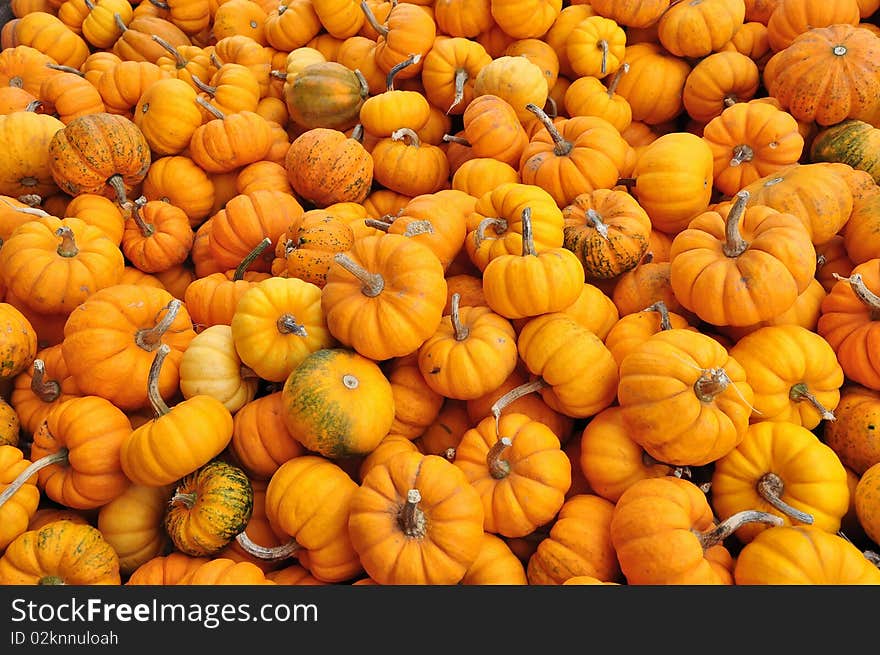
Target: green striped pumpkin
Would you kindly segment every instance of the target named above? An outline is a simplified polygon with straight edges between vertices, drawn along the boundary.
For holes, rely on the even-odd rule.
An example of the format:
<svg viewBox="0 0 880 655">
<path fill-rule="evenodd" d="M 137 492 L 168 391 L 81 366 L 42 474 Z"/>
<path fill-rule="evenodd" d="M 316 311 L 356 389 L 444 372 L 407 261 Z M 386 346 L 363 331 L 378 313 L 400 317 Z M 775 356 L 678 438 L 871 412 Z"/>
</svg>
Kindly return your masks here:
<svg viewBox="0 0 880 655">
<path fill-rule="evenodd" d="M 820 130 L 812 141 L 810 156 L 812 162 L 836 162 L 848 164 L 854 168 L 868 172 L 873 178 L 875 182 L 880 183 L 880 129 L 867 122 L 851 119 Z"/>
</svg>

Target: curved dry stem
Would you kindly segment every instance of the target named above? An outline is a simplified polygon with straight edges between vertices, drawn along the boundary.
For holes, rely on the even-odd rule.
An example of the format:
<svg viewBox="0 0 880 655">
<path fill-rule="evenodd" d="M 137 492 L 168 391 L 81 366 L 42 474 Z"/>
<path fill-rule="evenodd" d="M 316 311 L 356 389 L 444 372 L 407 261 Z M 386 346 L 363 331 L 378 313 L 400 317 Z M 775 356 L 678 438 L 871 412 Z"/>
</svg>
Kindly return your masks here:
<svg viewBox="0 0 880 655">
<path fill-rule="evenodd" d="M 61 241 L 56 251 L 59 256 L 67 258 L 75 257 L 79 252 L 75 239 L 73 231 L 69 226 L 61 226 L 55 230 L 55 235 L 61 238 Z"/>
<path fill-rule="evenodd" d="M 368 297 L 376 297 L 383 291 L 385 282 L 383 276 L 378 273 L 371 273 L 352 259 L 345 253 L 336 253 L 333 260 L 358 279 L 362 284 L 361 290 L 364 295 Z"/>
<path fill-rule="evenodd" d="M 573 149 L 573 143 L 565 139 L 556 127 L 552 119 L 544 110 L 533 103 L 528 103 L 525 108 L 537 117 L 549 134 L 554 143 L 554 147 L 553 151 L 556 156 L 567 156 Z"/>
<path fill-rule="evenodd" d="M 780 476 L 775 473 L 767 472 L 757 481 L 756 490 L 760 497 L 776 509 L 792 519 L 805 524 L 814 524 L 814 517 L 807 513 L 798 510 L 781 499 L 784 492 L 784 483 Z"/>
<path fill-rule="evenodd" d="M 305 326 L 297 322 L 294 316 L 288 313 L 285 313 L 280 316 L 275 323 L 279 333 L 284 335 L 291 334 L 301 337 L 307 337 L 308 333 Z"/>
<path fill-rule="evenodd" d="M 502 479 L 510 474 L 511 467 L 509 461 L 502 458 L 503 453 L 512 445 L 512 440 L 507 437 L 502 437 L 495 442 L 488 452 L 486 460 L 489 473 L 493 479 Z"/>
<path fill-rule="evenodd" d="M 833 273 L 834 278 L 839 281 L 844 281 L 848 282 L 853 292 L 860 301 L 867 306 L 872 320 L 880 320 L 880 297 L 869 289 L 865 284 L 861 273 L 853 273 L 848 277 L 844 277 L 836 273 Z"/>
<path fill-rule="evenodd" d="M 734 203 L 730 209 L 725 224 L 725 242 L 721 248 L 725 256 L 732 258 L 738 257 L 748 249 L 749 245 L 742 237 L 739 226 L 741 220 L 745 212 L 750 196 L 749 192 L 745 190 L 741 190 L 736 194 Z"/>
<path fill-rule="evenodd" d="M 246 272 L 249 267 L 265 250 L 272 242 L 271 238 L 267 237 L 263 237 L 265 238 L 261 241 L 250 251 L 236 268 L 233 275 L 233 281 L 238 281 L 243 279 Z"/>
<path fill-rule="evenodd" d="M 301 546 L 293 539 L 285 543 L 275 547 L 265 547 L 253 542 L 244 531 L 235 536 L 235 540 L 242 549 L 249 554 L 259 559 L 269 561 L 276 561 L 286 559 L 290 557 L 300 550 Z"/>
<path fill-rule="evenodd" d="M 548 387 L 552 386 L 542 378 L 537 379 L 524 383 L 510 390 L 497 399 L 491 407 L 491 413 L 495 418 L 497 423 L 501 413 L 505 408 L 518 399 L 530 393 L 535 392 Z"/>
<path fill-rule="evenodd" d="M 399 72 L 411 65 L 418 63 L 421 59 L 421 53 L 412 53 L 404 59 L 391 67 L 386 76 L 386 90 L 390 91 L 394 89 L 394 79 Z"/>
<path fill-rule="evenodd" d="M 61 393 L 61 385 L 57 380 L 46 379 L 45 361 L 37 357 L 32 363 L 33 371 L 30 389 L 35 396 L 41 401 L 47 403 L 52 403 L 60 397 Z"/>
<path fill-rule="evenodd" d="M 461 322 L 460 311 L 460 294 L 456 292 L 452 294 L 451 301 L 450 318 L 454 330 L 454 334 L 456 341 L 464 341 L 469 337 L 470 331 L 468 327 Z"/>
<path fill-rule="evenodd" d="M 171 411 L 162 397 L 159 388 L 159 378 L 162 365 L 166 357 L 170 352 L 170 348 L 167 344 L 161 343 L 157 349 L 148 374 L 148 396 L 150 404 L 154 414 L 157 418 L 166 415 Z"/>
<path fill-rule="evenodd" d="M 173 323 L 181 309 L 182 303 L 179 299 L 173 299 L 162 309 L 167 311 L 163 317 L 151 328 L 140 328 L 135 335 L 135 343 L 141 348 L 149 352 L 156 350 L 160 345 L 161 339 Z"/>
<path fill-rule="evenodd" d="M 789 397 L 792 401 L 797 402 L 807 401 L 810 404 L 819 412 L 822 420 L 835 421 L 836 417 L 833 412 L 824 407 L 821 403 L 809 389 L 805 383 L 801 382 L 794 385 L 790 388 Z"/>
<path fill-rule="evenodd" d="M 772 526 L 779 526 L 784 523 L 783 519 L 773 514 L 754 510 L 744 510 L 733 515 L 707 532 L 694 532 L 702 546 L 704 550 L 719 544 L 741 527 L 748 523 L 763 523 Z"/>
<path fill-rule="evenodd" d="M 29 479 L 43 469 L 55 464 L 68 461 L 68 449 L 63 447 L 58 450 L 39 459 L 33 462 L 22 471 L 0 494 L 0 508 L 22 487 L 26 484 Z"/>
</svg>

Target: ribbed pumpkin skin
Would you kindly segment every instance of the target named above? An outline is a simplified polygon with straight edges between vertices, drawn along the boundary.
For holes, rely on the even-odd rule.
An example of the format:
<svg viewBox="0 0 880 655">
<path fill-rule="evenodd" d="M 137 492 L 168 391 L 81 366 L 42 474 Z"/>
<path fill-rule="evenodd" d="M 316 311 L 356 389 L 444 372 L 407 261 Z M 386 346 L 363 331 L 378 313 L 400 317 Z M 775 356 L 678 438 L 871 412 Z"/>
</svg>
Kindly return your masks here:
<svg viewBox="0 0 880 655">
<path fill-rule="evenodd" d="M 165 516 L 164 525 L 176 548 L 182 552 L 196 557 L 211 555 L 219 551 L 246 527 L 253 510 L 253 487 L 243 470 L 216 459 L 187 476 L 177 485 Z"/>
<path fill-rule="evenodd" d="M 90 525 L 61 520 L 50 523 L 37 530 L 30 530 L 17 537 L 7 548 L 0 560 L 0 585 L 26 585 L 57 584 L 58 578 L 66 585 L 120 585 L 119 557 L 97 528 Z"/>
<path fill-rule="evenodd" d="M 880 569 L 864 556 L 860 550 L 845 538 L 817 527 L 806 525 L 780 526 L 765 530 L 743 548 L 737 558 L 734 570 L 735 585 L 788 585 L 795 584 L 818 585 L 880 585 Z"/>
<path fill-rule="evenodd" d="M 28 529 L 29 522 L 37 510 L 40 499 L 40 492 L 36 484 L 36 478 L 31 477 L 4 505 L 0 506 L 0 550 L 4 549 L 10 542 Z M 11 445 L 0 445 L 0 485 L 4 489 L 31 464 L 31 460 L 25 459 L 21 450 Z"/>
<path fill-rule="evenodd" d="M 850 119 L 821 130 L 813 139 L 810 151 L 811 162 L 836 162 L 848 164 L 854 168 L 868 172 L 879 185 L 880 183 L 880 129 L 864 121 Z"/>
<path fill-rule="evenodd" d="M 121 115 L 98 113 L 84 115 L 70 121 L 64 128 L 55 133 L 49 145 L 50 171 L 58 186 L 67 193 L 74 196 L 84 193 L 95 193 L 116 199 L 116 191 L 108 182 L 109 178 L 119 175 L 126 190 L 130 191 L 144 179 L 151 162 L 150 148 L 142 132 L 131 120 Z"/>
</svg>

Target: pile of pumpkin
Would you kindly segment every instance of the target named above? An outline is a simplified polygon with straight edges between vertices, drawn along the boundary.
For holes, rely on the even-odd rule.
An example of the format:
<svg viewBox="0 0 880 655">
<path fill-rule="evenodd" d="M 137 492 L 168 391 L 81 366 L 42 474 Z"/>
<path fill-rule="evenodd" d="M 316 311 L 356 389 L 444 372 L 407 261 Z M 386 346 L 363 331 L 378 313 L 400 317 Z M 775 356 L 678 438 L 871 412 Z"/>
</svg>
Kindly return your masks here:
<svg viewBox="0 0 880 655">
<path fill-rule="evenodd" d="M 11 0 L 14 17 L 0 29 L 0 416 L 0 584 L 880 584 L 880 293 L 880 0 L 413 0 Z"/>
</svg>

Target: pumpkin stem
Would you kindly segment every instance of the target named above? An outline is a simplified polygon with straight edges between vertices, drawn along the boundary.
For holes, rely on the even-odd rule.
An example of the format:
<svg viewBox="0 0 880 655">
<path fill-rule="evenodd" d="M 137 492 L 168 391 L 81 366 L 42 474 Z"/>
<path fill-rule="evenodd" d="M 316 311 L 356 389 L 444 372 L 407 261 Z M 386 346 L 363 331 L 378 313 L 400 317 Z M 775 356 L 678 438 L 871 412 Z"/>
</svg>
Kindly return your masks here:
<svg viewBox="0 0 880 655">
<path fill-rule="evenodd" d="M 802 382 L 792 386 L 789 393 L 789 397 L 793 402 L 808 401 L 818 412 L 823 420 L 835 421 L 836 417 L 833 412 L 824 407 L 815 396 L 809 390 L 806 384 Z"/>
<path fill-rule="evenodd" d="M 352 139 L 363 145 L 364 135 L 365 137 L 365 130 L 362 124 L 358 122 L 352 129 L 350 137 Z"/>
<path fill-rule="evenodd" d="M 135 200 L 133 204 L 131 217 L 137 226 L 142 236 L 146 238 L 152 236 L 155 232 L 155 227 L 153 224 L 146 222 L 141 212 L 142 208 L 147 204 L 147 200 L 145 196 L 141 196 Z"/>
<path fill-rule="evenodd" d="M 340 265 L 346 270 L 360 280 L 362 284 L 361 290 L 364 295 L 368 297 L 376 297 L 383 291 L 385 281 L 381 274 L 377 273 L 372 273 L 368 271 L 344 253 L 337 253 L 334 257 L 334 261 Z"/>
<path fill-rule="evenodd" d="M 167 313 L 151 328 L 140 328 L 135 335 L 135 343 L 141 348 L 149 352 L 153 351 L 160 347 L 161 339 L 171 326 L 176 318 L 182 305 L 180 299 L 172 299 L 162 310 L 168 309 Z"/>
<path fill-rule="evenodd" d="M 537 379 L 524 383 L 510 390 L 497 399 L 491 407 L 491 413 L 495 418 L 497 423 L 501 413 L 506 407 L 521 397 L 533 392 L 538 391 L 551 385 L 542 378 Z"/>
<path fill-rule="evenodd" d="M 151 39 L 172 55 L 175 60 L 175 65 L 178 70 L 185 68 L 188 62 L 176 48 L 166 40 L 158 35 L 151 35 Z M 195 79 L 195 74 L 191 76 Z"/>
<path fill-rule="evenodd" d="M 301 337 L 307 337 L 308 335 L 307 331 L 304 325 L 298 323 L 293 315 L 286 313 L 280 316 L 276 322 L 276 326 L 280 334 L 292 334 Z"/>
<path fill-rule="evenodd" d="M 394 90 L 393 84 L 395 76 L 403 69 L 411 65 L 418 63 L 421 59 L 421 53 L 414 53 L 391 67 L 386 76 L 386 90 L 390 91 Z"/>
<path fill-rule="evenodd" d="M 158 388 L 160 371 L 165 358 L 170 351 L 170 347 L 163 343 L 159 345 L 148 373 L 148 397 L 154 414 L 157 418 L 165 415 L 169 413 L 170 409 L 164 401 Z"/>
<path fill-rule="evenodd" d="M 668 308 L 666 304 L 662 299 L 650 305 L 641 311 L 656 311 L 659 315 L 660 321 L 659 330 L 664 331 L 672 329 Z"/>
<path fill-rule="evenodd" d="M 151 4 L 152 4 L 158 8 L 161 9 L 165 10 L 169 10 L 170 6 L 166 3 L 161 0 L 149 0 Z"/>
<path fill-rule="evenodd" d="M 496 236 L 499 236 L 505 233 L 509 227 L 507 220 L 499 217 L 490 217 L 483 219 L 478 225 L 474 237 L 474 245 L 475 249 L 479 249 L 485 239 L 486 229 L 491 225 L 494 229 Z"/>
<path fill-rule="evenodd" d="M 30 209 L 39 209 L 39 205 L 42 203 L 42 197 L 36 194 L 24 194 L 15 198 L 20 202 L 28 205 Z M 3 201 L 12 206 L 12 205 L 5 200 Z M 50 215 L 47 213 L 40 209 L 46 215 Z"/>
<path fill-rule="evenodd" d="M 630 68 L 630 63 L 623 63 L 614 74 L 607 88 L 607 94 L 609 98 L 613 98 L 614 95 L 623 75 L 629 72 Z"/>
<path fill-rule="evenodd" d="M 469 74 L 467 70 L 463 68 L 457 68 L 455 72 L 453 80 L 454 86 L 454 96 L 453 101 L 445 113 L 448 115 L 452 110 L 456 106 L 463 101 L 466 82 L 469 78 Z"/>
<path fill-rule="evenodd" d="M 504 452 L 512 445 L 512 440 L 507 437 L 502 437 L 496 441 L 488 451 L 486 460 L 490 475 L 495 479 L 502 479 L 506 477 L 510 474 L 510 463 L 501 457 Z"/>
<path fill-rule="evenodd" d="M 704 371 L 694 384 L 693 388 L 700 401 L 705 402 L 712 402 L 716 396 L 722 393 L 732 382 L 726 372 L 723 368 L 711 368 Z"/>
<path fill-rule="evenodd" d="M 41 401 L 47 403 L 52 403 L 60 397 L 61 393 L 61 386 L 58 381 L 46 379 L 46 372 L 44 360 L 38 358 L 33 361 L 33 373 L 30 388 L 32 392 Z"/>
<path fill-rule="evenodd" d="M 609 238 L 608 226 L 602 221 L 601 215 L 592 208 L 589 208 L 586 212 L 586 219 L 587 223 L 594 227 L 599 234 L 607 241 Z"/>
<path fill-rule="evenodd" d="M 441 455 L 450 462 L 454 462 L 456 454 L 456 449 L 453 447 L 448 447 Z"/>
<path fill-rule="evenodd" d="M 283 70 L 274 69 L 269 72 L 270 77 L 277 79 L 285 80 L 286 81 L 288 77 L 288 73 Z M 285 7 L 285 4 L 280 6 Z"/>
<path fill-rule="evenodd" d="M 29 102 L 24 109 L 24 111 L 29 112 L 36 112 L 41 109 L 44 105 L 43 101 L 38 100 L 34 100 Z"/>
<path fill-rule="evenodd" d="M 249 554 L 259 559 L 266 560 L 283 560 L 295 554 L 301 547 L 296 541 L 292 539 L 286 543 L 275 547 L 268 547 L 262 546 L 252 541 L 248 535 L 244 531 L 235 536 L 235 540 L 242 549 Z"/>
<path fill-rule="evenodd" d="M 774 526 L 779 526 L 783 524 L 783 519 L 773 514 L 754 510 L 744 510 L 733 515 L 717 525 L 710 531 L 702 533 L 695 533 L 704 550 L 719 544 L 741 527 L 747 523 L 759 522 Z"/>
<path fill-rule="evenodd" d="M 56 251 L 58 255 L 67 258 L 75 257 L 79 252 L 72 229 L 67 225 L 56 228 L 55 235 L 61 238 L 61 241 Z"/>
<path fill-rule="evenodd" d="M 361 97 L 366 98 L 369 94 L 369 84 L 365 77 L 360 70 L 356 68 L 353 71 L 355 76 L 358 80 L 360 87 L 360 93 Z"/>
<path fill-rule="evenodd" d="M 68 461 L 68 449 L 63 447 L 58 450 L 43 457 L 33 462 L 22 471 L 0 494 L 0 508 L 33 476 L 43 469 L 51 465 Z"/>
<path fill-rule="evenodd" d="M 621 177 L 616 181 L 615 186 L 619 185 L 627 187 L 629 189 L 633 187 L 636 183 L 636 178 L 632 177 Z"/>
<path fill-rule="evenodd" d="M 122 176 L 119 174 L 113 174 L 107 180 L 107 184 L 111 186 L 116 196 L 116 203 L 123 208 L 128 201 L 127 194 Z"/>
<path fill-rule="evenodd" d="M 424 536 L 426 532 L 426 518 L 423 511 L 417 506 L 421 500 L 421 495 L 418 489 L 413 488 L 407 491 L 406 502 L 401 510 L 399 518 L 399 524 L 403 532 L 407 537 L 416 538 L 420 538 Z"/>
<path fill-rule="evenodd" d="M 51 69 L 69 73 L 75 74 L 80 77 L 84 77 L 84 73 L 78 69 L 73 67 L 60 64 L 51 63 L 47 63 L 46 67 Z"/>
<path fill-rule="evenodd" d="M 740 166 L 744 162 L 749 162 L 753 160 L 754 156 L 754 151 L 748 144 L 738 144 L 733 150 L 733 156 L 728 164 L 732 167 Z"/>
<path fill-rule="evenodd" d="M 607 71 L 607 65 L 609 50 L 609 45 L 607 39 L 600 39 L 597 43 L 598 46 L 602 51 L 600 70 L 603 77 Z"/>
<path fill-rule="evenodd" d="M 37 585 L 42 586 L 52 586 L 67 585 L 62 578 L 58 576 L 44 576 L 38 580 Z"/>
<path fill-rule="evenodd" d="M 409 146 L 420 147 L 421 142 L 416 132 L 409 128 L 403 127 L 405 128 L 400 128 L 392 132 L 391 139 L 395 141 L 402 141 Z"/>
<path fill-rule="evenodd" d="M 213 97 L 215 96 L 217 91 L 217 87 L 204 83 L 195 73 L 191 74 L 191 78 L 196 87 L 197 87 L 202 91 Z"/>
<path fill-rule="evenodd" d="M 371 218 L 367 218 L 363 220 L 365 225 L 382 231 L 387 232 L 391 226 L 392 222 Z"/>
<path fill-rule="evenodd" d="M 800 511 L 783 501 L 781 497 L 784 491 L 784 483 L 780 476 L 775 473 L 767 472 L 761 476 L 757 483 L 756 488 L 758 495 L 776 509 L 794 520 L 807 524 L 813 524 L 814 520 L 813 516 L 807 513 Z"/>
<path fill-rule="evenodd" d="M 522 256 L 537 256 L 537 252 L 535 247 L 531 221 L 531 211 L 530 207 L 525 207 L 522 211 L 521 220 L 522 228 Z"/>
<path fill-rule="evenodd" d="M 457 135 L 445 134 L 442 136 L 442 140 L 447 143 L 455 143 L 467 147 L 472 147 L 472 144 L 465 138 Z"/>
<path fill-rule="evenodd" d="M 386 37 L 390 31 L 388 27 L 379 23 L 368 4 L 365 0 L 361 0 L 360 7 L 363 12 L 368 23 L 379 35 Z"/>
<path fill-rule="evenodd" d="M 431 234 L 435 233 L 433 225 L 427 218 L 410 222 L 407 226 L 403 234 L 405 236 L 410 237 L 417 236 L 421 234 Z"/>
<path fill-rule="evenodd" d="M 726 94 L 723 99 L 723 103 L 726 108 L 730 107 L 736 104 L 738 100 L 737 96 L 733 94 Z"/>
<path fill-rule="evenodd" d="M 730 209 L 725 224 L 725 242 L 721 248 L 725 256 L 732 258 L 738 257 L 748 249 L 749 243 L 743 239 L 739 227 L 740 220 L 745 212 L 750 196 L 749 192 L 745 190 L 741 190 L 736 194 L 734 203 Z"/>
<path fill-rule="evenodd" d="M 186 493 L 176 492 L 169 501 L 169 505 L 172 505 L 178 502 L 182 503 L 187 509 L 192 509 L 194 506 L 197 499 L 197 494 L 194 492 L 190 492 Z"/>
<path fill-rule="evenodd" d="M 555 145 L 553 151 L 556 156 L 566 156 L 573 150 L 573 143 L 565 139 L 557 129 L 549 115 L 544 110 L 533 103 L 527 103 L 526 108 L 536 116 L 550 135 Z"/>
<path fill-rule="evenodd" d="M 118 13 L 114 13 L 114 22 L 116 26 L 123 34 L 130 29 L 128 27 L 124 22 L 121 15 L 117 12 Z"/>
<path fill-rule="evenodd" d="M 862 551 L 862 555 L 870 562 L 879 568 L 880 568 L 880 554 L 875 551 L 869 550 Z"/>
<path fill-rule="evenodd" d="M 233 281 L 238 281 L 243 279 L 246 271 L 248 268 L 272 242 L 271 237 L 264 237 L 245 257 L 236 268 L 233 275 Z"/>
<path fill-rule="evenodd" d="M 451 301 L 451 320 L 456 341 L 465 341 L 469 336 L 470 330 L 466 325 L 462 324 L 460 314 L 460 294 L 456 292 L 452 294 Z"/>
<path fill-rule="evenodd" d="M 197 96 L 195 100 L 199 104 L 204 108 L 216 119 L 224 119 L 225 115 L 222 111 L 208 101 L 202 96 Z"/>
<path fill-rule="evenodd" d="M 832 273 L 835 279 L 839 280 L 847 281 L 857 298 L 869 308 L 871 320 L 880 320 L 880 296 L 879 296 L 867 288 L 860 273 L 855 273 L 846 278 L 836 273 Z"/>
<path fill-rule="evenodd" d="M 52 215 L 40 208 L 31 206 L 25 207 L 19 207 L 14 205 L 4 198 L 0 198 L 2 202 L 10 207 L 15 211 L 22 213 L 39 217 L 48 217 Z M 27 194 L 18 198 L 17 199 L 21 202 L 25 202 L 21 199 L 34 194 Z M 40 196 L 34 196 L 38 198 Z"/>
</svg>

